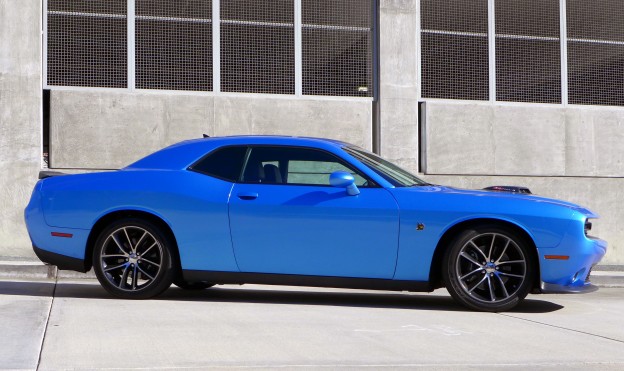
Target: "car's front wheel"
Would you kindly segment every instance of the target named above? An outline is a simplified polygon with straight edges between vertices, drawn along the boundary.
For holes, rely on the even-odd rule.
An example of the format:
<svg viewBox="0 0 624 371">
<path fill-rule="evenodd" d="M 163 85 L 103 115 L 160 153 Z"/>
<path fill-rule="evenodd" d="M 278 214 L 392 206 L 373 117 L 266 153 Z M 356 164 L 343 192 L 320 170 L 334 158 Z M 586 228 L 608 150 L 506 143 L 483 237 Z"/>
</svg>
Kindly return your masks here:
<svg viewBox="0 0 624 371">
<path fill-rule="evenodd" d="M 150 222 L 134 218 L 127 218 L 113 223 L 103 230 L 96 242 L 93 254 L 93 265 L 96 276 L 103 287 L 110 293 L 117 297 L 129 299 L 144 299 L 156 296 L 164 291 L 171 285 L 174 275 L 172 252 L 173 245 L 169 238 Z"/>
<path fill-rule="evenodd" d="M 494 226 L 482 226 L 463 231 L 455 239 L 445 254 L 442 271 L 445 284 L 448 291 L 458 302 L 472 309 L 495 312 L 509 310 L 515 306 L 526 297 L 532 286 L 535 267 L 533 263 L 527 241 L 512 231 Z"/>
</svg>

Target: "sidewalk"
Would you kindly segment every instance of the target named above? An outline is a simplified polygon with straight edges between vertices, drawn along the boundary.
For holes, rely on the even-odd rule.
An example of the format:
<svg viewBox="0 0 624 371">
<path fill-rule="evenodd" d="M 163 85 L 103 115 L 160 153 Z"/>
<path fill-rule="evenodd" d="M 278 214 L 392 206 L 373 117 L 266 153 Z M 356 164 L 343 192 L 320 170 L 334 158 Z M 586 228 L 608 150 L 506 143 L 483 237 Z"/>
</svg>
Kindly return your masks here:
<svg viewBox="0 0 624 371">
<path fill-rule="evenodd" d="M 54 266 L 49 266 L 37 261 L 23 261 L 3 260 L 0 257 L 0 278 L 39 279 L 52 279 L 65 278 L 70 279 L 95 278 L 93 271 L 82 273 L 70 271 L 59 270 Z M 591 282 L 599 287 L 624 288 L 624 265 L 598 265 L 592 270 L 591 277 Z"/>
</svg>

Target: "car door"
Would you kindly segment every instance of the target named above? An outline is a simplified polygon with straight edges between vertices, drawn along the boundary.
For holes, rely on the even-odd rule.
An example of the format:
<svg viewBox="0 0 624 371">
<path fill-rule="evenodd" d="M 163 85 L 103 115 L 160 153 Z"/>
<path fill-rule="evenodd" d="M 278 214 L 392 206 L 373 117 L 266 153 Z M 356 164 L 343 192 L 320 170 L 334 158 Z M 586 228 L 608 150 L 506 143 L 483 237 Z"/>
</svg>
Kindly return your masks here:
<svg viewBox="0 0 624 371">
<path fill-rule="evenodd" d="M 233 188 L 230 198 L 229 210 L 232 239 L 237 264 L 242 272 L 348 277 L 387 278 L 393 277 L 397 257 L 399 226 L 398 206 L 388 191 L 375 185 L 335 155 L 316 149 L 297 147 L 259 146 L 251 148 L 240 180 Z M 353 173 L 361 193 L 356 196 L 348 196 L 344 188 L 336 188 L 329 185 L 329 173 L 342 169 Z"/>
</svg>

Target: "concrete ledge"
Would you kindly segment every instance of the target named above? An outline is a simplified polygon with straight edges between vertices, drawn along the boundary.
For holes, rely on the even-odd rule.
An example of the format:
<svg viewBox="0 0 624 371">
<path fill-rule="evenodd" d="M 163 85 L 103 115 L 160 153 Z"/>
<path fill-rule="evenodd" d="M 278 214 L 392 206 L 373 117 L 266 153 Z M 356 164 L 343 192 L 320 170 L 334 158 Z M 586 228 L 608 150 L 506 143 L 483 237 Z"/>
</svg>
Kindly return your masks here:
<svg viewBox="0 0 624 371">
<path fill-rule="evenodd" d="M 624 267 L 619 266 L 620 270 L 597 270 L 595 267 L 592 271 L 590 279 L 592 283 L 599 287 L 608 288 L 619 288 L 624 287 Z"/>
<path fill-rule="evenodd" d="M 58 270 L 56 266 L 47 265 L 40 262 L 22 261 L 0 260 L 0 278 L 36 279 L 50 279 L 52 280 L 58 278 L 96 278 L 92 270 L 90 272 L 84 273 L 76 272 L 72 271 Z"/>
<path fill-rule="evenodd" d="M 57 274 L 57 270 L 55 266 L 44 265 L 43 263 L 38 262 L 0 261 L 0 278 L 39 279 L 54 279 Z"/>
<path fill-rule="evenodd" d="M 41 262 L 0 260 L 0 279 L 5 278 L 32 279 L 55 279 L 59 278 L 82 279 L 96 279 L 93 269 L 86 273 L 82 273 L 71 271 L 59 270 L 54 266 L 46 265 Z M 624 265 L 599 265 L 591 272 L 591 282 L 599 287 L 612 288 L 624 288 Z"/>
</svg>

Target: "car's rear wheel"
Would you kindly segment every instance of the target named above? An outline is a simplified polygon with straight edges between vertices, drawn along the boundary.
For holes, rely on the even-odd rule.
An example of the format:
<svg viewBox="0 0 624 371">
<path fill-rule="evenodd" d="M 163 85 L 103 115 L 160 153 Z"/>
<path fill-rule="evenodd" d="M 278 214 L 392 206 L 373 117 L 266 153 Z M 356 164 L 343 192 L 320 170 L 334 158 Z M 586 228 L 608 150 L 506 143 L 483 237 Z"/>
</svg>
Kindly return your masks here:
<svg viewBox="0 0 624 371">
<path fill-rule="evenodd" d="M 113 223 L 101 232 L 96 243 L 93 253 L 93 264 L 95 273 L 101 285 L 110 293 L 117 297 L 131 299 L 144 299 L 156 296 L 168 288 L 171 284 L 175 273 L 172 262 L 172 251 L 173 245 L 169 238 L 150 222 L 141 219 L 127 218 Z"/>
<path fill-rule="evenodd" d="M 448 291 L 458 302 L 472 309 L 483 311 L 499 312 L 511 309 L 524 299 L 531 289 L 534 275 L 534 265 L 527 241 L 515 233 L 507 229 L 494 226 L 482 226 L 463 231 L 457 236 L 445 254 L 442 271 L 445 284 Z"/>
</svg>

